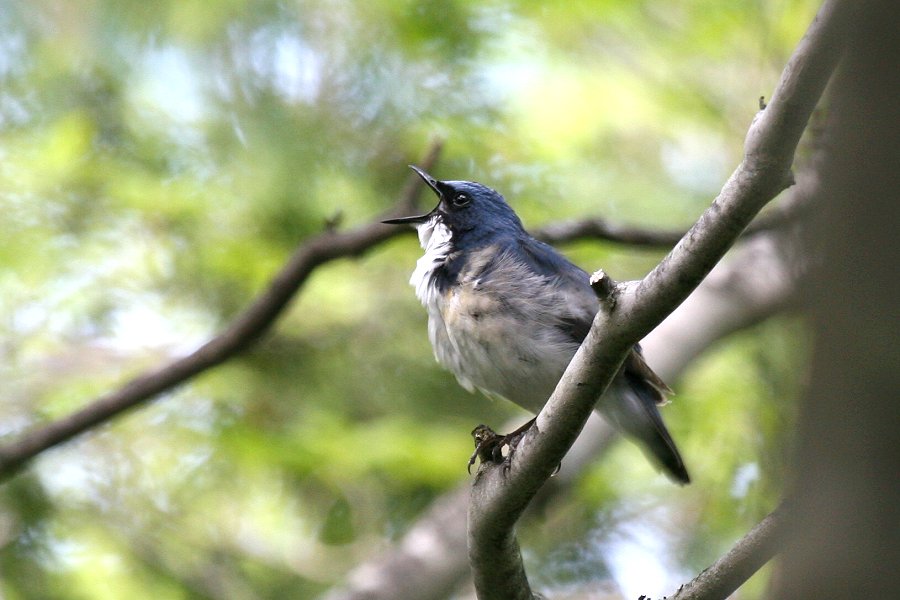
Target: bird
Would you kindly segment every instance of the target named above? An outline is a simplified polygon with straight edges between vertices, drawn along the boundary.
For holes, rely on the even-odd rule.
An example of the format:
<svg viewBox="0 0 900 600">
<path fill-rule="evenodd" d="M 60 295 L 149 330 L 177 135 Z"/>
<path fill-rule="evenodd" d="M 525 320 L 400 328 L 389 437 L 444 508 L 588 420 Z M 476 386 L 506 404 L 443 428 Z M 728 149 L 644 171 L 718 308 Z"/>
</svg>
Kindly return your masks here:
<svg viewBox="0 0 900 600">
<path fill-rule="evenodd" d="M 428 334 L 437 362 L 454 374 L 460 385 L 471 392 L 479 390 L 489 397 L 502 397 L 535 414 L 542 409 L 588 332 L 600 305 L 587 272 L 566 259 L 560 252 L 526 232 L 518 216 L 499 192 L 473 181 L 439 181 L 417 166 L 409 165 L 438 197 L 437 207 L 425 214 L 383 220 L 387 224 L 415 226 L 424 253 L 417 261 L 409 282 L 428 314 Z M 687 484 L 691 480 L 682 458 L 657 409 L 672 391 L 644 360 L 638 344 L 629 353 L 605 394 L 610 395 L 599 404 L 601 414 L 644 449 L 646 455 L 676 483 Z"/>
</svg>

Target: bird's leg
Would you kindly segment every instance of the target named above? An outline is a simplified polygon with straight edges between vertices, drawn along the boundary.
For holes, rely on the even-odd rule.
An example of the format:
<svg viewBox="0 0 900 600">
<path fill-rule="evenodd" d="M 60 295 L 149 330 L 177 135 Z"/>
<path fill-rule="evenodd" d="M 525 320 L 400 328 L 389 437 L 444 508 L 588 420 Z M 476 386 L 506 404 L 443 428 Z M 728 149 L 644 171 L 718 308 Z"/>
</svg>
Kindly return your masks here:
<svg viewBox="0 0 900 600">
<path fill-rule="evenodd" d="M 477 457 L 483 462 L 487 460 L 493 460 L 495 451 L 500 437 L 489 427 L 483 424 L 480 424 L 473 429 L 471 434 L 475 442 L 475 448 L 469 459 L 467 466 L 467 470 L 471 475 L 471 467 L 475 462 Z"/>
<path fill-rule="evenodd" d="M 480 424 L 471 432 L 475 442 L 475 449 L 468 462 L 467 470 L 471 473 L 471 467 L 477 458 L 483 463 L 488 461 L 504 464 L 504 472 L 510 468 L 512 456 L 517 446 L 526 433 L 536 423 L 536 418 L 532 418 L 516 430 L 506 435 L 499 435 L 486 425 Z M 506 456 L 502 455 L 504 446 L 508 448 Z"/>
</svg>

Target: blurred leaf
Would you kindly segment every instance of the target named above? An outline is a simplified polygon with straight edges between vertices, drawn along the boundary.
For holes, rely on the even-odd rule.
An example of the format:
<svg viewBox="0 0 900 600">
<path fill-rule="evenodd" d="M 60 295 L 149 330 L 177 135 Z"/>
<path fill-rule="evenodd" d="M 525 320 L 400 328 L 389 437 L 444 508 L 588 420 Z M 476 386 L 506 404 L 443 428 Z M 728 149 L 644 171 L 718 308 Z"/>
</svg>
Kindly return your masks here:
<svg viewBox="0 0 900 600">
<path fill-rule="evenodd" d="M 593 216 L 644 226 L 687 227 L 705 207 L 741 157 L 743 136 L 760 95 L 770 95 L 786 58 L 819 4 L 808 0 L 748 3 L 587 0 L 572 2 L 277 2 L 272 0 L 39 2 L 3 2 L 0 17 L 0 419 L 3 442 L 48 419 L 61 418 L 133 376 L 196 349 L 262 292 L 297 246 L 342 214 L 341 229 L 368 222 L 394 204 L 413 164 L 436 135 L 446 140 L 437 177 L 480 180 L 503 192 L 529 228 L 557 219 Z M 465 479 L 473 426 L 525 417 L 514 406 L 467 393 L 433 359 L 422 309 L 406 280 L 421 252 L 413 234 L 379 246 L 360 260 L 333 262 L 315 272 L 272 332 L 247 353 L 151 403 L 46 454 L 0 492 L 0 593 L 5 598 L 317 597 L 362 559 L 402 534 L 433 498 Z M 674 491 L 631 444 L 622 444 L 587 473 L 572 500 L 555 504 L 526 532 L 535 574 L 551 589 L 567 589 L 608 576 L 607 554 L 635 528 L 656 532 L 663 545 L 641 555 L 660 569 L 679 574 L 700 568 L 772 506 L 782 487 L 785 449 L 805 347 L 803 323 L 779 319 L 727 342 L 692 368 L 666 416 L 695 473 L 695 485 Z M 562 250 L 588 271 L 601 266 L 618 279 L 641 277 L 662 254 L 581 241 Z"/>
</svg>

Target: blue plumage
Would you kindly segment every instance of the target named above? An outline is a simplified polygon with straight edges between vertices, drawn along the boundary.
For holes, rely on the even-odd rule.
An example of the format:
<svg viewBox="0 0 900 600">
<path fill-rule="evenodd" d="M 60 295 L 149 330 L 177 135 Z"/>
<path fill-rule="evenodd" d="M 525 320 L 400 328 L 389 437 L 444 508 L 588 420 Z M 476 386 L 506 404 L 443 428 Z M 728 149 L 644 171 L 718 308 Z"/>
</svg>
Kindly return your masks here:
<svg viewBox="0 0 900 600">
<path fill-rule="evenodd" d="M 415 225 L 425 254 L 418 261 L 410 281 L 429 316 L 429 335 L 437 360 L 451 371 L 466 389 L 505 398 L 535 413 L 540 411 L 589 330 L 599 305 L 586 273 L 548 245 L 529 236 L 518 217 L 499 193 L 478 183 L 463 181 L 439 181 L 413 166 L 440 199 L 436 208 L 424 215 L 385 221 Z M 660 416 L 657 405 L 663 403 L 668 388 L 643 360 L 636 346 L 609 388 L 610 399 L 603 403 L 604 415 L 643 446 L 673 479 L 683 484 L 690 480 L 679 453 Z"/>
</svg>

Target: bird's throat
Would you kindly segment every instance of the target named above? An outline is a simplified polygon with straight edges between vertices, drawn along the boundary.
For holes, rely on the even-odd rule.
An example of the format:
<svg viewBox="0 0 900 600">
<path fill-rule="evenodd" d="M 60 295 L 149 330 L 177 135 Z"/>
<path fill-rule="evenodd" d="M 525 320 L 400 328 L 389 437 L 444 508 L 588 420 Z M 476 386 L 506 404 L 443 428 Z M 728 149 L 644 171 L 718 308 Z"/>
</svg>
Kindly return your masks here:
<svg viewBox="0 0 900 600">
<path fill-rule="evenodd" d="M 435 216 L 417 227 L 420 243 L 425 252 L 423 256 L 417 261 L 416 267 L 410 279 L 410 283 L 416 290 L 417 296 L 423 304 L 427 305 L 431 296 L 437 292 L 438 271 L 444 266 L 452 251 L 452 235 L 450 230 L 442 221 L 439 216 Z"/>
</svg>

